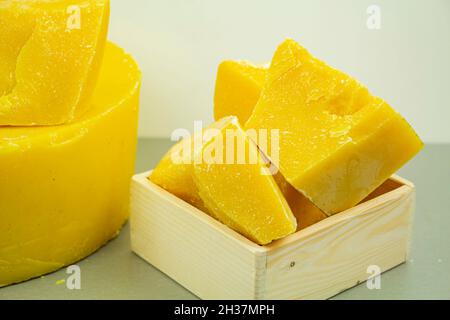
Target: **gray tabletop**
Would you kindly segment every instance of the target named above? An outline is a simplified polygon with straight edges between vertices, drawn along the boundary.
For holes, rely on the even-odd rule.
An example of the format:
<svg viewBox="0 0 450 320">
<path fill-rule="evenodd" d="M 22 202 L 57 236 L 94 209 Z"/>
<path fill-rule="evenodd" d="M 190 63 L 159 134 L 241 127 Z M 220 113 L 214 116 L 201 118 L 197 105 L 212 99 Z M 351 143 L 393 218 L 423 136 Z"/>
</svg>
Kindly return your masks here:
<svg viewBox="0 0 450 320">
<path fill-rule="evenodd" d="M 335 296 L 334 299 L 450 299 L 450 145 L 427 145 L 423 151 L 400 171 L 400 175 L 414 182 L 417 187 L 417 204 L 413 234 L 412 252 L 410 261 L 383 274 L 381 280 L 381 290 L 369 290 L 364 283 Z M 30 281 L 0 289 L 0 299 L 196 299 L 198 298 L 161 272 L 141 259 L 130 251 L 129 228 L 127 224 L 119 236 L 91 256 L 77 263 L 81 269 L 81 290 L 71 290 L 67 288 L 64 281 L 69 276 L 64 269 Z M 171 144 L 169 140 L 157 139 L 146 139 L 139 141 L 136 171 L 140 172 L 152 169 Z"/>
</svg>

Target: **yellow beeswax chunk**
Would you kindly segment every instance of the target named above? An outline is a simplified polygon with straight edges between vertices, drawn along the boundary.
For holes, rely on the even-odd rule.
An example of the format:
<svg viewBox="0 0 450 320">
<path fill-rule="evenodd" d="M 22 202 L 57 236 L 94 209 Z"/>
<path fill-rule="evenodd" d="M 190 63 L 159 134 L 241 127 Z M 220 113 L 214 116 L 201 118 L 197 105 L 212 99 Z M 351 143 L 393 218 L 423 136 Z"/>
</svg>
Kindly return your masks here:
<svg viewBox="0 0 450 320">
<path fill-rule="evenodd" d="M 421 149 L 423 144 L 414 131 L 404 119 L 384 101 L 371 95 L 366 88 L 350 77 L 313 57 L 302 47 L 292 40 L 286 40 L 278 48 L 273 58 L 267 77 L 267 81 L 251 116 L 246 124 L 246 129 L 278 129 L 280 133 L 279 168 L 286 180 L 328 215 L 350 208 L 360 202 Z"/>
<path fill-rule="evenodd" d="M 245 61 L 224 61 L 219 65 L 217 75 L 214 99 L 214 116 L 217 121 L 226 116 L 235 116 L 239 119 L 240 123 L 245 124 L 252 112 L 255 105 L 259 98 L 265 79 L 267 72 L 267 67 L 263 66 L 258 66 Z"/>
<path fill-rule="evenodd" d="M 290 185 L 279 172 L 273 176 L 276 182 L 288 203 L 297 221 L 297 231 L 304 229 L 328 217 L 327 215 L 316 206 L 306 197 L 300 192 Z"/>
<path fill-rule="evenodd" d="M 109 13 L 109 0 L 61 0 L 47 1 L 25 0 L 7 0 L 0 3 L 0 126 L 13 126 L 52 125 L 66 123 L 78 118 L 85 113 L 90 105 L 89 100 L 94 90 L 102 60 L 108 27 Z"/>
<path fill-rule="evenodd" d="M 34 127 L 0 127 L 0 287 L 42 275 L 84 258 L 116 235 L 128 216 L 130 178 L 134 171 L 139 96 L 140 72 L 134 60 L 113 44 L 107 44 L 97 87 L 93 95 L 90 110 L 74 123 L 58 126 Z"/>
<path fill-rule="evenodd" d="M 215 135 L 220 134 L 222 128 L 232 121 L 238 121 L 233 117 L 225 117 L 202 130 L 194 133 L 176 144 L 169 150 L 149 176 L 149 180 L 173 194 L 203 211 L 208 212 L 207 208 L 203 204 L 203 202 L 199 196 L 193 180 L 193 164 L 195 156 L 200 153 L 205 143 L 212 139 Z"/>
<path fill-rule="evenodd" d="M 296 231 L 297 224 L 294 216 L 269 170 L 258 148 L 236 122 L 232 122 L 223 128 L 221 134 L 217 135 L 203 146 L 202 152 L 197 155 L 194 164 L 194 181 L 201 199 L 212 215 L 225 224 L 255 242 L 262 245 L 267 244 L 276 239 L 282 238 Z"/>
</svg>

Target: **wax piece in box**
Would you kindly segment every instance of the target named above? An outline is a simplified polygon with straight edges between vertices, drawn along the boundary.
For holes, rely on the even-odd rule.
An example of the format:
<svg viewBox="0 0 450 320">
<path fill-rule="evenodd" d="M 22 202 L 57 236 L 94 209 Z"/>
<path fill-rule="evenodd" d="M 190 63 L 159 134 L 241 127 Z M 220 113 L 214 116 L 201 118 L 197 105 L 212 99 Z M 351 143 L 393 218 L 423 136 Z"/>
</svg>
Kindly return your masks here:
<svg viewBox="0 0 450 320">
<path fill-rule="evenodd" d="M 309 198 L 312 202 L 329 215 L 353 207 L 367 196 L 417 153 L 424 146 L 414 131 L 404 119 L 383 100 L 370 94 L 368 90 L 355 80 L 310 55 L 308 51 L 292 40 L 287 40 L 278 47 L 273 58 L 261 96 L 245 126 L 252 129 L 280 130 L 280 140 L 279 167 L 282 174 L 290 184 Z"/>
<path fill-rule="evenodd" d="M 262 88 L 264 84 L 267 72 L 267 67 L 250 63 L 246 61 L 223 61 L 218 67 L 214 99 L 214 116 L 217 121 L 226 116 L 236 116 L 243 126 L 251 114 L 255 105 L 259 98 Z"/>
<path fill-rule="evenodd" d="M 205 205 L 214 217 L 258 244 L 266 244 L 290 234 L 296 231 L 297 223 L 287 202 L 272 175 L 263 156 L 256 145 L 235 121 L 231 121 L 222 129 L 220 134 L 216 136 L 204 145 L 202 152 L 198 154 L 194 162 L 194 181 L 197 187 L 199 194 Z"/>
</svg>

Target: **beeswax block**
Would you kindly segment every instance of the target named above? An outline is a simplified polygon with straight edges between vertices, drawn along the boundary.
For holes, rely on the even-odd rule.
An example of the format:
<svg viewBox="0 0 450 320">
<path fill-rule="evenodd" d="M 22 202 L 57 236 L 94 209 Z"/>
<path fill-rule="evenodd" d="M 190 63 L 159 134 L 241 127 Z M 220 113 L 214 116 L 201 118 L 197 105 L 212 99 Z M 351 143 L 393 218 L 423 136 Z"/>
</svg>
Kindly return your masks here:
<svg viewBox="0 0 450 320">
<path fill-rule="evenodd" d="M 194 133 L 176 144 L 171 148 L 161 160 L 157 166 L 150 174 L 149 179 L 154 183 L 173 194 L 203 211 L 208 212 L 199 196 L 193 180 L 193 164 L 195 156 L 202 150 L 204 144 L 214 137 L 215 134 L 220 134 L 222 128 L 232 121 L 236 121 L 234 117 L 225 117 L 202 130 Z"/>
<path fill-rule="evenodd" d="M 257 243 L 263 245 L 295 232 L 297 224 L 290 208 L 269 170 L 258 148 L 241 128 L 237 122 L 232 122 L 223 128 L 221 134 L 217 135 L 203 146 L 202 152 L 197 155 L 194 164 L 194 181 L 201 199 L 212 215 L 225 224 Z"/>
<path fill-rule="evenodd" d="M 286 40 L 278 48 L 272 60 L 265 86 L 251 116 L 246 124 L 246 128 L 261 129 L 280 129 L 279 168 L 286 180 L 328 215 L 342 211 L 355 205 L 368 195 L 421 149 L 423 144 L 408 123 L 384 101 L 370 94 L 366 88 L 350 77 L 328 66 L 321 61 L 311 56 L 308 51 L 292 40 Z"/>
<path fill-rule="evenodd" d="M 0 126 L 13 126 L 52 125 L 61 124 L 73 121 L 85 113 L 90 105 L 89 100 L 94 90 L 102 60 L 109 20 L 109 0 L 61 0 L 47 1 L 25 0 L 8 0 L 0 2 Z"/>
<path fill-rule="evenodd" d="M 226 116 L 236 116 L 239 120 L 241 124 L 245 124 L 258 100 L 264 83 L 267 72 L 267 67 L 255 65 L 249 62 L 243 61 L 224 61 L 218 67 L 214 99 L 214 116 L 217 121 Z"/>
<path fill-rule="evenodd" d="M 98 84 L 94 93 L 89 110 L 75 123 L 58 126 L 34 127 L 0 127 L 0 287 L 39 276 L 80 260 L 96 250 L 110 239 L 116 236 L 128 216 L 129 191 L 130 179 L 134 171 L 139 95 L 140 73 L 134 60 L 113 44 L 107 44 Z"/>
</svg>

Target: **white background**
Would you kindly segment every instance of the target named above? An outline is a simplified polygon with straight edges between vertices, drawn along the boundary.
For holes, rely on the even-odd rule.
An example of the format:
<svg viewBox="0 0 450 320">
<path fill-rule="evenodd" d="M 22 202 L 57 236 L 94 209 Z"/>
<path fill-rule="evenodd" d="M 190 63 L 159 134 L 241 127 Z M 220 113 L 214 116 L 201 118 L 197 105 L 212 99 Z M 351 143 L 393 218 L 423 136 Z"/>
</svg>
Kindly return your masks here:
<svg viewBox="0 0 450 320">
<path fill-rule="evenodd" d="M 387 1 L 346 0 L 342 1 L 330 0 L 277 0 L 112 0 L 110 38 L 121 45 L 137 59 L 143 72 L 143 83 L 141 101 L 140 136 L 151 137 L 167 137 L 176 128 L 186 128 L 192 130 L 194 120 L 212 121 L 213 93 L 217 64 L 224 59 L 248 59 L 257 62 L 269 61 L 277 45 L 287 37 L 293 38 L 310 50 L 313 54 L 335 67 L 355 77 L 367 86 L 374 93 L 385 99 L 411 123 L 425 142 L 441 143 L 450 141 L 450 1 L 443 0 Z M 368 15 L 366 11 L 370 4 L 377 4 L 381 10 L 381 30 L 369 30 L 366 25 Z"/>
</svg>

